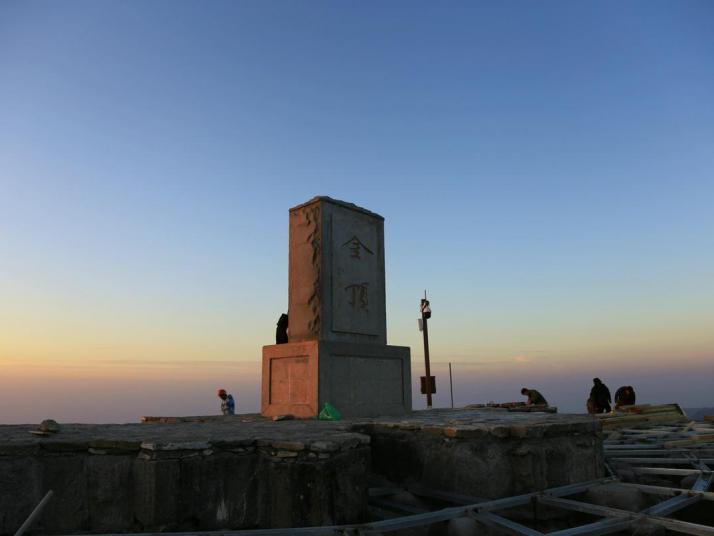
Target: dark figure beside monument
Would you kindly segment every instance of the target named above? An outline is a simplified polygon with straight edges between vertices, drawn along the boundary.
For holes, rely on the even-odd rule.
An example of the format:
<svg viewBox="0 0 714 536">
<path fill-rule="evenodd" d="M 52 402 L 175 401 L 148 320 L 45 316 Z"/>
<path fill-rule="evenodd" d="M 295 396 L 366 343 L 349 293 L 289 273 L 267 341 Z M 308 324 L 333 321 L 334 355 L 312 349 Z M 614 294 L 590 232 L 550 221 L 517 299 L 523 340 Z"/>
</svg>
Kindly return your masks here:
<svg viewBox="0 0 714 536">
<path fill-rule="evenodd" d="M 276 334 L 276 344 L 284 344 L 288 343 L 288 315 L 283 313 L 280 317 L 277 323 Z"/>
<path fill-rule="evenodd" d="M 588 413 L 609 413 L 611 410 L 611 395 L 609 390 L 605 384 L 598 378 L 594 378 L 593 381 L 594 384 L 590 392 L 590 397 L 588 401 Z"/>
<path fill-rule="evenodd" d="M 546 400 L 542 394 L 538 391 L 534 389 L 529 389 L 524 387 L 521 391 L 521 394 L 528 397 L 526 404 L 529 405 L 542 405 L 547 406 L 548 404 Z"/>
<path fill-rule="evenodd" d="M 615 410 L 623 406 L 632 405 L 636 404 L 636 395 L 633 386 L 622 386 L 615 392 Z"/>
</svg>

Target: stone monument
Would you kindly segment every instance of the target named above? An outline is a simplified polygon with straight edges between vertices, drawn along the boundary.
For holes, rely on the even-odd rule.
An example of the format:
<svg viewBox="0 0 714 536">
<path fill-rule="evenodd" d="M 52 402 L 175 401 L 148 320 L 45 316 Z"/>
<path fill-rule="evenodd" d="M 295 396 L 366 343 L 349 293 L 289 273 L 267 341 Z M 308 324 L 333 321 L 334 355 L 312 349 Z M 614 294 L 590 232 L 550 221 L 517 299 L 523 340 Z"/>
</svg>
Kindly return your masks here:
<svg viewBox="0 0 714 536">
<path fill-rule="evenodd" d="M 384 239 L 384 218 L 356 205 L 321 196 L 290 209 L 289 246 L 289 264 L 288 343 L 263 346 L 261 413 L 265 416 L 290 414 L 303 418 L 315 417 L 327 401 L 345 416 L 370 416 L 402 414 L 411 410 L 410 349 L 405 347 L 387 345 L 386 330 Z"/>
</svg>

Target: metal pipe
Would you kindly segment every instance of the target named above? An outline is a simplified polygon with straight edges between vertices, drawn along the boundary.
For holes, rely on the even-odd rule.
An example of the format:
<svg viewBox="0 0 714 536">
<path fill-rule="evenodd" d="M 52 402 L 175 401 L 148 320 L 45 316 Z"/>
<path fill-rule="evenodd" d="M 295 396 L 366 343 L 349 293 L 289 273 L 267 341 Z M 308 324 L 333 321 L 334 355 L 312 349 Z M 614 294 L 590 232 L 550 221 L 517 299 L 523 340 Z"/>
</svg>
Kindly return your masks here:
<svg viewBox="0 0 714 536">
<path fill-rule="evenodd" d="M 453 391 L 452 370 L 452 365 L 450 361 L 449 364 L 449 374 L 450 388 L 451 402 L 451 406 L 452 410 L 454 408 Z"/>
<path fill-rule="evenodd" d="M 53 494 L 53 490 L 49 490 L 44 497 L 40 502 L 33 510 L 25 521 L 20 527 L 17 531 L 14 536 L 21 536 L 32 524 L 35 520 L 41 513 L 43 509 Z"/>
</svg>

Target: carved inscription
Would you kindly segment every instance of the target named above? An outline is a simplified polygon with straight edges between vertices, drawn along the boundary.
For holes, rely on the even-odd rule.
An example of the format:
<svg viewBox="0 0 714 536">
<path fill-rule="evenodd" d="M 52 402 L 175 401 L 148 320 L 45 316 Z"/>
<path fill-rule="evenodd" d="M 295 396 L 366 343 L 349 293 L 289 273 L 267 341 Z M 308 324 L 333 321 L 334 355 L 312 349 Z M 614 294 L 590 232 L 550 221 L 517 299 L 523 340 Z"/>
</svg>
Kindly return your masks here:
<svg viewBox="0 0 714 536">
<path fill-rule="evenodd" d="M 384 298 L 384 270 L 379 222 L 367 215 L 347 210 L 335 210 L 331 216 L 331 240 L 334 245 L 332 261 L 332 296 L 333 304 L 331 330 L 335 332 L 382 337 L 384 329 L 383 318 Z"/>
<path fill-rule="evenodd" d="M 344 288 L 349 294 L 350 297 L 348 303 L 354 308 L 361 309 L 369 313 L 368 304 L 369 306 L 368 291 L 368 282 L 348 285 Z"/>
<path fill-rule="evenodd" d="M 344 247 L 348 246 L 351 251 L 351 258 L 355 258 L 360 259 L 362 250 L 371 255 L 374 255 L 373 251 L 366 246 L 355 234 L 352 238 L 343 244 L 343 248 Z"/>
</svg>

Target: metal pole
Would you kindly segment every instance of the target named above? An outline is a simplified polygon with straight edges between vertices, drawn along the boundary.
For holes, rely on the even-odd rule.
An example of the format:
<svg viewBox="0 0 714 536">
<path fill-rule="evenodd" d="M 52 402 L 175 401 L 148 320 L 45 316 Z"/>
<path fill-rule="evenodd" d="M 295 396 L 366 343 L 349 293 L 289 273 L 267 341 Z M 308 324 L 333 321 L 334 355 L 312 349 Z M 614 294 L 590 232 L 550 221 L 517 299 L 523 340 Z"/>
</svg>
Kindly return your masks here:
<svg viewBox="0 0 714 536">
<path fill-rule="evenodd" d="M 452 366 L 450 361 L 449 364 L 449 374 L 450 386 L 451 402 L 451 406 L 452 410 L 454 408 L 453 393 L 452 371 Z"/>
<path fill-rule="evenodd" d="M 432 408 L 432 390 L 430 370 L 429 349 L 427 319 L 423 311 L 422 313 L 423 325 L 424 357 L 425 355 L 426 382 L 427 408 Z M 426 289 L 425 292 L 425 296 L 424 300 L 426 301 Z"/>
<path fill-rule="evenodd" d="M 44 497 L 31 513 L 15 534 L 15 536 L 21 536 L 32 524 L 35 520 L 41 513 L 43 509 L 53 494 L 53 490 L 49 490 Z"/>
</svg>

